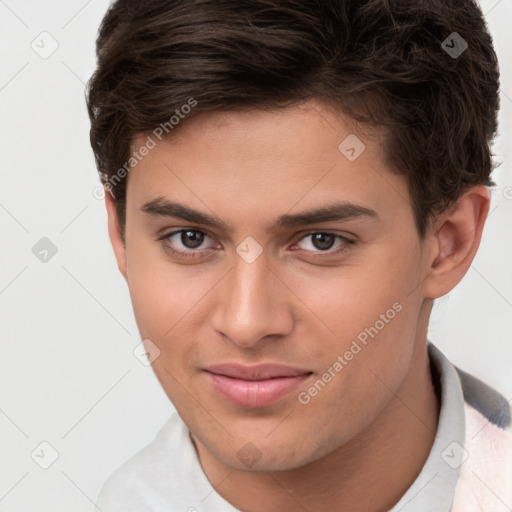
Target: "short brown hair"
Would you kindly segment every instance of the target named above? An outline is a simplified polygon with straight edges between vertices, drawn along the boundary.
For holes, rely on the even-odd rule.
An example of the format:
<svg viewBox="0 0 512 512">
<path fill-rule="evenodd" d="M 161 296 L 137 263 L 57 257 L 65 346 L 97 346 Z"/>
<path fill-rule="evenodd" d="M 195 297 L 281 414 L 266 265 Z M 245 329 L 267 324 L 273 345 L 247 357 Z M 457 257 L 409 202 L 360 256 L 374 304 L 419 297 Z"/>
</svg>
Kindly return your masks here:
<svg viewBox="0 0 512 512">
<path fill-rule="evenodd" d="M 490 178 L 493 167 L 490 144 L 496 134 L 499 103 L 499 69 L 492 41 L 480 8 L 473 0 L 114 0 L 101 23 L 96 44 L 98 66 L 87 86 L 87 105 L 91 123 L 90 139 L 99 172 L 105 181 L 111 179 L 129 159 L 134 138 L 170 121 L 171 115 L 193 99 L 197 105 L 187 118 L 205 111 L 278 108 L 315 98 L 337 104 L 341 110 L 358 122 L 385 128 L 385 158 L 393 170 L 407 177 L 418 232 L 423 238 L 433 217 L 450 205 L 469 187 L 477 184 L 494 185 Z M 124 233 L 126 201 L 126 171 L 113 189 L 121 228 Z"/>
</svg>

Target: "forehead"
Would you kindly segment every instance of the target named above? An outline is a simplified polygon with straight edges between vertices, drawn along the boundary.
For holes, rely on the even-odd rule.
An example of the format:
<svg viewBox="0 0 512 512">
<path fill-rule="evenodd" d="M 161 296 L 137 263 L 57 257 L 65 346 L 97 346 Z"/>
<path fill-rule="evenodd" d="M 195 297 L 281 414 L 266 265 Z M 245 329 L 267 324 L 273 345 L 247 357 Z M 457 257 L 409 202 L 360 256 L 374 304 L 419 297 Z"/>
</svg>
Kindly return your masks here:
<svg viewBox="0 0 512 512">
<path fill-rule="evenodd" d="M 410 207 L 405 179 L 391 172 L 385 162 L 383 135 L 375 130 L 362 129 L 354 122 L 342 114 L 318 102 L 311 102 L 298 106 L 269 111 L 256 110 L 202 113 L 190 119 L 185 119 L 170 136 L 160 142 L 154 137 L 156 144 L 132 170 L 128 182 L 128 203 L 138 207 L 158 197 L 179 198 L 204 209 L 205 205 L 216 203 L 216 214 L 242 214 L 242 210 L 260 214 L 263 207 L 267 211 L 292 209 L 297 205 L 305 209 L 319 206 L 319 202 L 350 201 L 368 205 L 375 209 L 396 209 L 402 201 L 402 207 Z M 135 151 L 146 143 L 148 134 L 138 136 L 131 148 Z"/>
</svg>

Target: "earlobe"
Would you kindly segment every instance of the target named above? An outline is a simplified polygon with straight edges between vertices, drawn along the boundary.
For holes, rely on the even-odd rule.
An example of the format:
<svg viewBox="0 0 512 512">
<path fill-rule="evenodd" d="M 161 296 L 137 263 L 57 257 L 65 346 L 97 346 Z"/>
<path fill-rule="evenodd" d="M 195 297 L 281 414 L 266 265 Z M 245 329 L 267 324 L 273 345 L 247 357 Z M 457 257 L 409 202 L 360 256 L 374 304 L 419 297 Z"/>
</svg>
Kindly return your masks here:
<svg viewBox="0 0 512 512">
<path fill-rule="evenodd" d="M 119 225 L 115 199 L 111 193 L 105 190 L 105 203 L 108 219 L 108 231 L 111 244 L 113 248 L 118 267 L 122 275 L 127 279 L 126 251 L 125 244 Z"/>
<path fill-rule="evenodd" d="M 430 249 L 426 251 L 425 276 L 423 283 L 424 294 L 426 298 L 434 299 L 443 296 L 452 290 L 462 279 L 471 265 L 479 246 L 485 221 L 488 214 L 490 203 L 489 191 L 485 186 L 479 185 L 470 188 L 449 208 L 439 216 L 430 232 L 426 235 L 428 239 L 426 246 Z"/>
</svg>

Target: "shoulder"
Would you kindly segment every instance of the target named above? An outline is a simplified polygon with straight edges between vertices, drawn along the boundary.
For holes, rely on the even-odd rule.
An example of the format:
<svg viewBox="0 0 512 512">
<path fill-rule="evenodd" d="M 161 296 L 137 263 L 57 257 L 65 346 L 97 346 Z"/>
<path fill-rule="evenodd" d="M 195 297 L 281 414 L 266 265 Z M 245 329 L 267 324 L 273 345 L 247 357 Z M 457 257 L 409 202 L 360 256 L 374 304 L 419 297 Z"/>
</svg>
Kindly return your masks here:
<svg viewBox="0 0 512 512">
<path fill-rule="evenodd" d="M 511 429 L 511 409 L 509 401 L 496 390 L 477 378 L 459 368 L 455 367 L 459 377 L 461 384 L 465 402 L 470 406 L 477 411 L 492 424 L 502 429 Z"/>
<path fill-rule="evenodd" d="M 454 512 L 462 511 L 467 512 L 492 510 L 496 512 L 507 511 L 512 503 L 512 430 L 510 404 L 500 393 L 477 378 L 461 370 L 456 367 L 461 383 L 465 404 L 465 424 L 466 428 L 464 454 L 459 481 L 456 491 Z"/>
<path fill-rule="evenodd" d="M 203 471 L 188 429 L 176 411 L 161 428 L 153 441 L 121 465 L 106 481 L 99 494 L 95 512 L 183 512 L 195 510 L 204 510 L 206 497 L 208 499 L 208 510 L 219 512 L 237 511 L 219 495 L 212 486 Z"/>
<path fill-rule="evenodd" d="M 126 461 L 113 472 L 103 485 L 98 496 L 97 503 L 95 511 L 110 512 L 144 512 L 153 510 L 152 497 L 162 494 L 158 488 L 163 481 L 171 483 L 179 465 L 180 453 L 174 448 L 184 446 L 180 441 L 184 434 L 181 421 L 178 415 L 174 413 L 161 428 L 156 435 L 154 440 Z"/>
</svg>

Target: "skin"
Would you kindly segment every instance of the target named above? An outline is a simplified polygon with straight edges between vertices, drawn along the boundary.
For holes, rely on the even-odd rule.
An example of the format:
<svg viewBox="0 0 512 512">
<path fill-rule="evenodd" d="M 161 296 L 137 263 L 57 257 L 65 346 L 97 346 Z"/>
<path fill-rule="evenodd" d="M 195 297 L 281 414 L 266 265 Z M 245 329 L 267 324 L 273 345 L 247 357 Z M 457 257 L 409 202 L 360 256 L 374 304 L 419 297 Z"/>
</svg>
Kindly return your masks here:
<svg viewBox="0 0 512 512">
<path fill-rule="evenodd" d="M 440 406 L 432 385 L 426 346 L 428 321 L 433 300 L 449 292 L 464 276 L 476 253 L 489 207 L 489 193 L 485 186 L 472 187 L 438 218 L 423 241 L 418 236 L 405 178 L 387 168 L 381 136 L 369 137 L 345 116 L 317 101 L 274 111 L 204 113 L 182 122 L 169 140 L 160 143 L 130 172 L 127 190 L 126 244 L 122 239 L 112 197 L 106 194 L 109 233 L 120 270 L 127 281 L 141 337 L 152 341 L 161 351 L 152 368 L 188 428 L 206 475 L 219 494 L 243 512 L 264 512 L 340 510 L 384 511 L 396 504 L 418 475 L 430 451 L 437 427 Z M 302 386 L 271 406 L 254 409 L 237 406 L 225 400 L 211 387 L 204 368 L 223 362 L 284 364 L 314 372 Z M 269 230 L 276 218 L 343 200 L 376 210 L 378 218 L 361 217 Z M 297 394 L 311 387 L 347 350 L 359 333 L 370 327 L 397 302 L 403 307 L 307 405 L 299 402 Z M 162 197 L 219 218 L 232 229 L 214 228 L 173 217 L 151 215 L 142 211 L 143 204 Z M 349 161 L 337 148 L 349 134 L 357 134 L 367 147 L 355 161 Z M 254 262 L 248 264 L 235 250 L 250 235 L 264 250 Z M 339 255 L 333 253 L 345 243 L 335 236 L 332 248 L 314 244 L 313 233 L 342 235 L 355 242 Z M 157 239 L 180 229 L 197 229 L 207 234 L 198 248 L 178 234 L 166 240 Z M 249 441 L 259 459 L 250 468 L 237 454 Z M 169 254 L 168 247 L 198 255 L 192 258 Z M 134 150 L 144 143 L 147 133 L 133 143 Z"/>
</svg>

